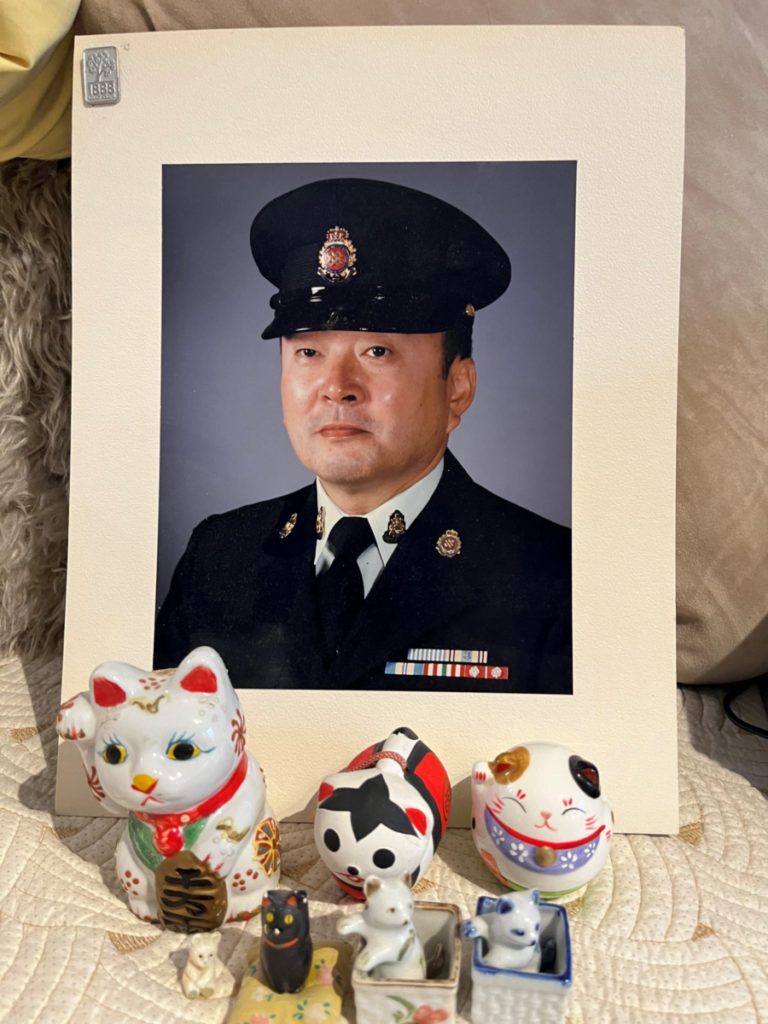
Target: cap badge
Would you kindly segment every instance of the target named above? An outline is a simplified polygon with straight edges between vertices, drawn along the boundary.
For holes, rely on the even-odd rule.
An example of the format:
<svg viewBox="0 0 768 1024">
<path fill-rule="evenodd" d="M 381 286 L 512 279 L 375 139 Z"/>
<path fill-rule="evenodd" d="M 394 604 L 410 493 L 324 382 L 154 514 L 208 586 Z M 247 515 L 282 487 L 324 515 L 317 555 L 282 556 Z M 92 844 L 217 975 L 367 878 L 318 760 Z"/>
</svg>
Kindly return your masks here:
<svg viewBox="0 0 768 1024">
<path fill-rule="evenodd" d="M 395 544 L 400 540 L 406 531 L 406 522 L 401 510 L 395 510 L 389 517 L 387 528 L 382 538 L 386 543 Z"/>
<path fill-rule="evenodd" d="M 451 529 L 444 532 L 438 539 L 436 545 L 437 552 L 442 556 L 448 558 L 452 558 L 460 554 L 462 545 L 460 537 L 457 531 Z"/>
<path fill-rule="evenodd" d="M 319 540 L 323 538 L 325 531 L 325 522 L 326 514 L 324 506 L 321 506 L 316 514 L 315 527 L 316 536 Z"/>
<path fill-rule="evenodd" d="M 347 230 L 335 225 L 326 232 L 326 239 L 318 253 L 318 274 L 327 281 L 333 282 L 347 279 L 356 274 L 357 251 L 350 238 Z"/>
<path fill-rule="evenodd" d="M 293 531 L 296 525 L 298 518 L 298 513 L 293 513 L 281 528 L 279 531 L 279 537 L 283 539 L 287 538 Z"/>
</svg>

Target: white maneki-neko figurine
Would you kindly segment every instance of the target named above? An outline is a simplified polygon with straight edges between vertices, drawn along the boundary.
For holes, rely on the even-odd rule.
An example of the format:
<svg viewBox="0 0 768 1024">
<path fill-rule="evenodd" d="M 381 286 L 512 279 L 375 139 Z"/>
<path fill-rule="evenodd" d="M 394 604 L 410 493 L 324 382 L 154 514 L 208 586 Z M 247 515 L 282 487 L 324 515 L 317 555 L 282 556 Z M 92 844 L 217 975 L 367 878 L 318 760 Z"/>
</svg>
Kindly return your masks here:
<svg viewBox="0 0 768 1024">
<path fill-rule="evenodd" d="M 279 881 L 279 831 L 267 799 L 264 775 L 254 757 L 246 752 L 245 721 L 222 659 L 212 648 L 200 647 L 187 656 L 177 669 L 151 673 L 124 663 L 107 662 L 91 674 L 89 690 L 62 705 L 57 718 L 58 734 L 78 746 L 92 793 L 108 812 L 129 811 L 128 823 L 116 850 L 116 873 L 133 912 L 145 920 L 157 920 L 174 929 L 196 931 L 217 928 L 224 920 L 247 919 L 260 911 L 262 894 Z"/>
<path fill-rule="evenodd" d="M 535 742 L 517 746 L 497 756 L 493 761 L 475 763 L 472 773 L 472 833 L 479 853 L 495 877 L 509 887 L 520 889 L 539 889 L 544 899 L 555 899 L 576 895 L 602 868 L 608 856 L 613 827 L 613 816 L 610 806 L 601 793 L 598 767 L 564 747 L 553 743 Z"/>
</svg>

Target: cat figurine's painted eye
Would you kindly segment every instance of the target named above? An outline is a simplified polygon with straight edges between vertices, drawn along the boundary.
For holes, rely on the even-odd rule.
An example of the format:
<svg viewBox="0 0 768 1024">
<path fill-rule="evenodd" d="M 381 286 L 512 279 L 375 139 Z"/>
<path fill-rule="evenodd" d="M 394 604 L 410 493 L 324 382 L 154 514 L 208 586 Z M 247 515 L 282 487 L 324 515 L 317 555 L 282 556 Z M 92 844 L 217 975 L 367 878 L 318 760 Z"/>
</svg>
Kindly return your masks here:
<svg viewBox="0 0 768 1024">
<path fill-rule="evenodd" d="M 270 989 L 278 993 L 299 991 L 305 983 L 311 963 L 313 948 L 309 932 L 309 914 L 307 894 L 302 890 L 269 890 L 262 899 L 262 933 L 260 956 L 263 975 Z"/>
<path fill-rule="evenodd" d="M 597 874 L 606 861 L 613 828 L 613 817 L 610 806 L 602 795 L 600 775 L 596 765 L 562 746 L 543 742 L 529 742 L 512 747 L 489 762 L 476 762 L 472 774 L 472 828 L 474 841 L 481 856 L 494 875 L 506 885 L 523 889 L 539 889 L 544 898 L 574 896 Z"/>
</svg>

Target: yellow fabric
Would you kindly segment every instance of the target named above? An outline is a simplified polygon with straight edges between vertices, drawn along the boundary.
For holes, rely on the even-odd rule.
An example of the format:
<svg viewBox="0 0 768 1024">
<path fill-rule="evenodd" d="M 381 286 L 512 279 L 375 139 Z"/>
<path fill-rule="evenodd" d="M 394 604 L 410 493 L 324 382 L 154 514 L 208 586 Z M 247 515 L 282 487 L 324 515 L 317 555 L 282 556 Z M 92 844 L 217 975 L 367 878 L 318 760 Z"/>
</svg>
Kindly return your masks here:
<svg viewBox="0 0 768 1024">
<path fill-rule="evenodd" d="M 341 996 L 334 985 L 334 979 L 337 975 L 336 968 L 339 952 L 331 947 L 315 948 L 307 982 L 299 993 L 274 994 L 258 977 L 256 964 L 252 964 L 243 980 L 234 1005 L 227 1019 L 227 1024 L 295 1024 L 298 1020 L 308 1024 L 321 1024 L 339 1020 L 341 1012 Z"/>
<path fill-rule="evenodd" d="M 57 159 L 69 155 L 71 144 L 71 103 L 73 39 L 72 26 L 80 0 L 2 0 L 0 11 L 0 162 L 20 156 L 42 159 Z"/>
</svg>

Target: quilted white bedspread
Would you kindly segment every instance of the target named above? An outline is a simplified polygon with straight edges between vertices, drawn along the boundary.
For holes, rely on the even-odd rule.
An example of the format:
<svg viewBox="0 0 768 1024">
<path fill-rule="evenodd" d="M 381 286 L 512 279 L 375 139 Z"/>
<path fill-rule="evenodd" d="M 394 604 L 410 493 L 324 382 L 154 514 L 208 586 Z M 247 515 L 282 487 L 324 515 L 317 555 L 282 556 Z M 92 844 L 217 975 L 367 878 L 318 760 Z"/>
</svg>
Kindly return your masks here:
<svg viewBox="0 0 768 1024">
<path fill-rule="evenodd" d="M 608 866 L 568 910 L 574 948 L 574 979 L 568 1016 L 569 1024 L 654 1024 L 751 1024 L 768 1018 L 768 742 L 739 732 L 723 717 L 720 689 L 680 690 L 679 719 L 681 830 L 676 837 L 617 836 Z M 115 877 L 112 857 L 123 823 L 102 819 L 56 817 L 52 810 L 57 742 L 54 727 L 61 664 L 56 659 L 0 662 L 0 1016 L 17 1024 L 109 1024 L 113 1021 L 172 1024 L 225 1021 L 228 1000 L 188 1002 L 180 992 L 179 973 L 185 959 L 184 937 L 138 921 L 127 908 Z M 468 915 L 479 893 L 501 891 L 476 854 L 468 831 L 450 830 L 418 890 L 420 898 L 454 902 Z M 314 935 L 333 936 L 338 890 L 314 850 L 310 826 L 286 825 L 283 830 L 283 884 L 309 890 Z M 223 928 L 222 954 L 237 977 L 243 971 L 246 953 L 260 926 L 256 921 Z M 469 992 L 466 964 L 460 994 L 461 1021 L 468 1020 Z M 757 718 L 763 706 L 744 695 L 746 712 Z M 350 1002 L 344 1010 L 355 1020 Z"/>
</svg>

